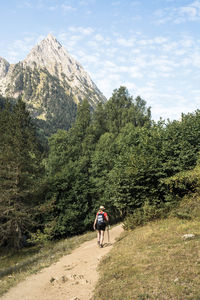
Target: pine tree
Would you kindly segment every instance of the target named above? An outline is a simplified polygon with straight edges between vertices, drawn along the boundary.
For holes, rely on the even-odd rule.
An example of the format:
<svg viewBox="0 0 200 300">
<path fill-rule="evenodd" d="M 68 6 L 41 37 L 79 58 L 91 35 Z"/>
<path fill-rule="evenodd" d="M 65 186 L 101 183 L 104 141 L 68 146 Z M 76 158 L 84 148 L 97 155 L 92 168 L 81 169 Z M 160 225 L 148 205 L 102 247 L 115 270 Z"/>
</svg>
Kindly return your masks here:
<svg viewBox="0 0 200 300">
<path fill-rule="evenodd" d="M 39 158 L 39 154 L 37 147 L 34 128 L 33 128 L 29 114 L 26 110 L 25 104 L 19 99 L 16 105 L 11 107 L 7 102 L 5 109 L 0 109 L 0 134 L 1 138 L 0 143 L 0 188 L 1 192 L 0 207 L 0 246 L 6 246 L 18 249 L 22 246 L 24 238 L 33 224 L 33 216 L 31 215 L 34 204 L 34 193 L 37 176 L 40 166 L 38 156 Z"/>
</svg>

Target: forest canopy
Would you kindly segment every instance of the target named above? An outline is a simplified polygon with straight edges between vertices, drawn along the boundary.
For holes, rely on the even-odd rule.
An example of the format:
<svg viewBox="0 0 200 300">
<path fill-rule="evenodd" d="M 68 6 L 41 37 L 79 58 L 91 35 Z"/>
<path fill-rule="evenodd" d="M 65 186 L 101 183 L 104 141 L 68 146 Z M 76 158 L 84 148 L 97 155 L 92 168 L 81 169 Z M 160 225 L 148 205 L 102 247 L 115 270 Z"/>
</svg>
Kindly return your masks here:
<svg viewBox="0 0 200 300">
<path fill-rule="evenodd" d="M 147 204 L 158 209 L 163 206 L 169 206 L 178 200 L 184 193 L 184 189 L 179 186 L 173 190 L 168 187 L 172 184 L 172 178 L 181 172 L 192 170 L 198 163 L 200 139 L 200 110 L 182 116 L 180 121 L 169 121 L 161 120 L 156 122 L 151 119 L 151 109 L 141 97 L 132 98 L 125 86 L 115 90 L 111 98 L 105 103 L 98 104 L 95 111 L 91 111 L 89 103 L 86 98 L 78 107 L 76 119 L 69 130 L 60 129 L 48 139 L 48 148 L 41 144 L 42 138 L 25 105 L 20 98 L 14 106 L 11 101 L 1 98 L 0 113 L 0 186 L 1 190 L 0 211 L 0 247 L 10 247 L 16 249 L 24 246 L 26 239 L 33 240 L 38 233 L 45 239 L 58 239 L 81 233 L 92 228 L 92 224 L 99 205 L 103 204 L 107 210 L 112 222 L 123 219 Z"/>
</svg>

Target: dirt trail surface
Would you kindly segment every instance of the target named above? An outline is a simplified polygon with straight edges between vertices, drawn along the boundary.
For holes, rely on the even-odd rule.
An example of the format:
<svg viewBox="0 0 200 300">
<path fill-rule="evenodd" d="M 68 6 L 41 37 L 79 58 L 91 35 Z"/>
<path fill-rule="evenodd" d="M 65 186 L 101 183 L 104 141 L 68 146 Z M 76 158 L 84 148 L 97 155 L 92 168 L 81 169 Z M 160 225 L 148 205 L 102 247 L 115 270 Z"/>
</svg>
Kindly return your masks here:
<svg viewBox="0 0 200 300">
<path fill-rule="evenodd" d="M 24 281 L 9 290 L 10 291 L 0 298 L 2 300 L 76 300 L 89 300 L 91 296 L 98 279 L 97 267 L 102 257 L 110 251 L 115 240 L 120 235 L 123 230 L 121 225 L 120 225 L 110 229 L 110 241 L 108 244 L 108 239 L 107 232 L 105 232 L 104 247 L 100 249 L 97 245 L 97 240 L 95 239 L 84 243 L 70 254 L 62 257 L 59 261 L 44 269 L 38 273 L 30 276 Z"/>
</svg>

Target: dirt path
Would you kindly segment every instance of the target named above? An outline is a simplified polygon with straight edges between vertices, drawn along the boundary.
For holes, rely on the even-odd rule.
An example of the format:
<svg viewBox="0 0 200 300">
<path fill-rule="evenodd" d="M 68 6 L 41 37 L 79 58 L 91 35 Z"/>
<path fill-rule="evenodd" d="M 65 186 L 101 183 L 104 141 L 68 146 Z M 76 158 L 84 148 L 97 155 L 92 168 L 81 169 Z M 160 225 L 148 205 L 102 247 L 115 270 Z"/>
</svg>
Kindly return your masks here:
<svg viewBox="0 0 200 300">
<path fill-rule="evenodd" d="M 70 254 L 63 257 L 56 263 L 44 269 L 37 274 L 29 276 L 26 280 L 20 283 L 15 287 L 14 287 L 6 294 L 1 297 L 1 300 L 75 300 L 88 300 L 92 297 L 92 292 L 98 279 L 97 267 L 102 257 L 109 252 L 115 240 L 123 230 L 121 226 L 115 226 L 110 232 L 110 243 L 107 243 L 107 231 L 105 234 L 105 244 L 104 248 L 97 247 L 96 239 L 84 243 Z"/>
</svg>

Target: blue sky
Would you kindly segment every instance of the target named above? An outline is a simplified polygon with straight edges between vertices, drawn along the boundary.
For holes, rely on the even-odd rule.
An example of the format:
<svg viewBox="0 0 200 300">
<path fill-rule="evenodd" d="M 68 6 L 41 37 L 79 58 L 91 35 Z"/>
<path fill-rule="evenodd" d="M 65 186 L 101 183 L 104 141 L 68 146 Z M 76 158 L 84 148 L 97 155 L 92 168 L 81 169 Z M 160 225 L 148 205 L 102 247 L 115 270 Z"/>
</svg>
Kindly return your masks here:
<svg viewBox="0 0 200 300">
<path fill-rule="evenodd" d="M 11 0 L 7 1 L 1 0 L 0 5 L 0 56 L 5 58 L 11 63 L 15 63 L 25 58 L 34 45 L 44 38 L 48 33 L 52 33 L 71 55 L 79 61 L 105 96 L 109 98 L 114 90 L 122 85 L 126 86 L 133 97 L 139 95 L 147 101 L 147 105 L 151 107 L 153 119 L 157 120 L 161 117 L 165 119 L 180 119 L 182 113 L 193 112 L 200 107 L 200 0 L 58 0 Z"/>
</svg>

